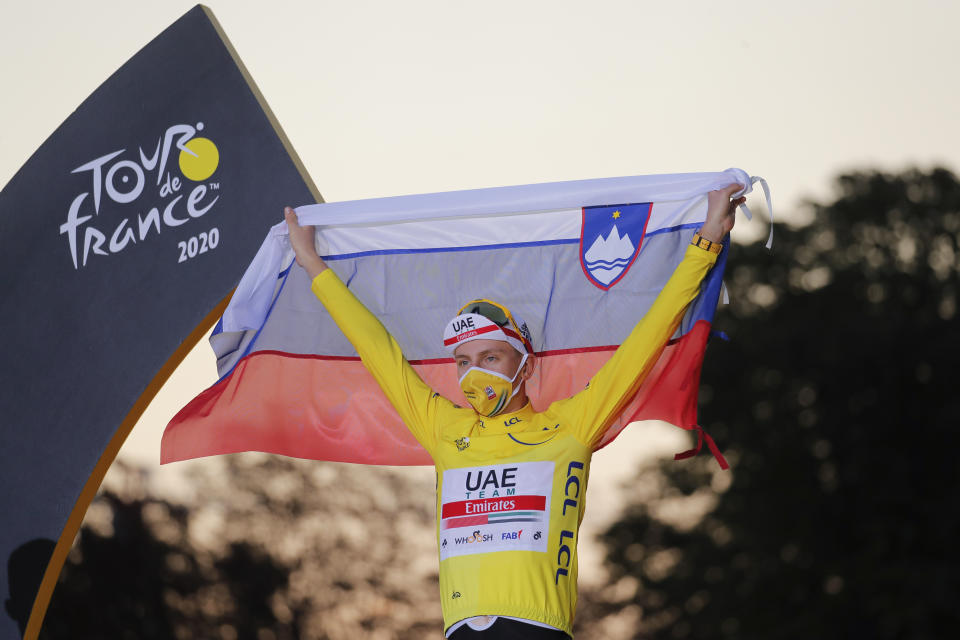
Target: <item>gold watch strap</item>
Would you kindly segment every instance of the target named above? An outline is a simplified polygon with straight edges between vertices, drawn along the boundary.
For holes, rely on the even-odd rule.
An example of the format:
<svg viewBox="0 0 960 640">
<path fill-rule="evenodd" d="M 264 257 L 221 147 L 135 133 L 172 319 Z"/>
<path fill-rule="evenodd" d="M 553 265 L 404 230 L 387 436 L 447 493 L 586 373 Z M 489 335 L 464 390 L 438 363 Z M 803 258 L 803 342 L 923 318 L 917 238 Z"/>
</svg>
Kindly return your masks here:
<svg viewBox="0 0 960 640">
<path fill-rule="evenodd" d="M 716 254 L 720 253 L 723 247 L 723 242 L 714 242 L 702 237 L 699 231 L 697 231 L 692 238 L 691 243 L 693 245 Z"/>
</svg>

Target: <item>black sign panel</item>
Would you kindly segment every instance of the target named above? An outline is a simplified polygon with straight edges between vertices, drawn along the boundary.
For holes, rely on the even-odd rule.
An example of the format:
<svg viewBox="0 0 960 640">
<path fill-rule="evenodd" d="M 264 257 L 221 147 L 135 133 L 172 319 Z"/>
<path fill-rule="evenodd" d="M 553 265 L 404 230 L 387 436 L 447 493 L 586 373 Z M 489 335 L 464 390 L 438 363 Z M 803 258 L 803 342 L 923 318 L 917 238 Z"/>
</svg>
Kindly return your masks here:
<svg viewBox="0 0 960 640">
<path fill-rule="evenodd" d="M 0 192 L 0 332 L 5 343 L 0 371 L 0 467 L 3 525 L 0 529 L 1 585 L 10 587 L 7 608 L 16 621 L 0 617 L 0 638 L 22 630 L 53 543 L 57 543 L 30 628 L 34 633 L 79 521 L 115 451 L 133 421 L 129 417 L 156 391 L 158 372 L 169 372 L 171 358 L 235 286 L 271 224 L 280 221 L 283 204 L 319 201 L 319 197 L 207 8 L 197 6 L 158 36 L 112 76 L 67 119 Z"/>
</svg>

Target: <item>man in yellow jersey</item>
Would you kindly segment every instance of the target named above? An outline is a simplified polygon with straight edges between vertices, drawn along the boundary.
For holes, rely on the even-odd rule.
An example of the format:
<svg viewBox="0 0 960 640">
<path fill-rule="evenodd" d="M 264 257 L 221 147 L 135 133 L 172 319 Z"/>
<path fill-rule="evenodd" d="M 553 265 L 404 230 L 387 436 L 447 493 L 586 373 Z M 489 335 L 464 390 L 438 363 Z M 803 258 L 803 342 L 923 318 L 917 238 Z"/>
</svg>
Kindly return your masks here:
<svg viewBox="0 0 960 640">
<path fill-rule="evenodd" d="M 292 209 L 284 210 L 297 263 L 309 273 L 312 289 L 349 340 L 409 429 L 434 459 L 437 475 L 436 501 L 440 591 L 446 636 L 455 640 L 524 638 L 563 639 L 571 637 L 576 603 L 578 529 L 583 516 L 590 460 L 596 442 L 637 390 L 681 320 L 688 304 L 698 295 L 701 282 L 715 262 L 724 238 L 733 226 L 735 209 L 744 198 L 730 199 L 742 186 L 736 184 L 709 193 L 707 218 L 679 266 L 644 317 L 584 390 L 537 413 L 530 406 L 524 384 L 534 371 L 535 357 L 526 325 L 494 301 L 476 300 L 467 303 L 444 329 L 444 343 L 453 353 L 460 385 L 471 406 L 462 409 L 436 393 L 419 378 L 383 325 L 359 302 L 316 253 L 313 228 L 300 226 Z"/>
</svg>

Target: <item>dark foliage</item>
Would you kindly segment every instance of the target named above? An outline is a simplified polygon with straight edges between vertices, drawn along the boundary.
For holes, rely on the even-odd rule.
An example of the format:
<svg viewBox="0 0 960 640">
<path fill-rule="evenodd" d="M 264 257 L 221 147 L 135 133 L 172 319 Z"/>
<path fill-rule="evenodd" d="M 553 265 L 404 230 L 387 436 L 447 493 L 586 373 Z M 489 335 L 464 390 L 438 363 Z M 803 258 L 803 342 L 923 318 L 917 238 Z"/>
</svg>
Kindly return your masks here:
<svg viewBox="0 0 960 640">
<path fill-rule="evenodd" d="M 299 637 L 297 625 L 279 623 L 268 605 L 272 596 L 287 585 L 287 569 L 261 550 L 248 544 L 232 544 L 223 556 L 206 553 L 190 544 L 187 534 L 188 509 L 156 499 L 125 499 L 109 491 L 98 495 L 98 508 L 108 510 L 113 530 L 105 534 L 84 526 L 61 577 L 40 635 L 41 639 L 70 638 L 138 639 L 207 638 L 219 637 L 256 640 L 263 629 L 273 638 Z"/>
<path fill-rule="evenodd" d="M 294 460 L 277 456 L 225 456 L 219 465 L 203 467 L 191 480 L 201 499 L 188 507 L 146 495 L 135 470 L 123 470 L 124 491 L 103 491 L 94 502 L 62 572 L 41 632 L 41 639 L 170 639 L 278 640 L 308 638 L 364 638 L 413 640 L 441 628 L 430 506 L 431 478 L 411 479 L 411 475 L 383 469 Z"/>
<path fill-rule="evenodd" d="M 940 638 L 954 635 L 960 589 L 955 535 L 960 526 L 954 495 L 959 485 L 953 463 L 960 399 L 952 372 L 960 347 L 957 307 L 960 228 L 960 183 L 948 170 L 897 174 L 859 173 L 839 177 L 836 202 L 812 206 L 814 221 L 803 228 L 779 228 L 774 252 L 758 247 L 734 247 L 728 279 L 733 303 L 717 316 L 732 341 L 712 343 L 704 368 L 701 422 L 728 454 L 734 469 L 725 476 L 707 456 L 646 471 L 638 481 L 664 481 L 663 501 L 708 493 L 713 505 L 694 526 L 663 518 L 657 502 L 633 505 L 605 536 L 611 570 L 622 579 L 636 579 L 633 595 L 606 605 L 606 613 L 639 606 L 644 616 L 637 638 Z"/>
</svg>

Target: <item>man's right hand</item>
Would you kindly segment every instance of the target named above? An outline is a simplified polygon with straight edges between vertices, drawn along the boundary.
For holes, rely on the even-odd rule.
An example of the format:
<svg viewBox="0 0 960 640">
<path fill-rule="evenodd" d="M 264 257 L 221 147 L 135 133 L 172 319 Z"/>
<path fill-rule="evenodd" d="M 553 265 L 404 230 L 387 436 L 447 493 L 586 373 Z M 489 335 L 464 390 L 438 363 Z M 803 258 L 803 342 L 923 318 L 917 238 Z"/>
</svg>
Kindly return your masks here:
<svg viewBox="0 0 960 640">
<path fill-rule="evenodd" d="M 313 226 L 300 226 L 295 211 L 290 207 L 285 207 L 284 215 L 288 230 L 291 245 L 295 253 L 297 262 L 308 274 L 311 281 L 320 273 L 328 268 L 324 261 L 318 255 L 315 248 L 315 231 Z"/>
</svg>

